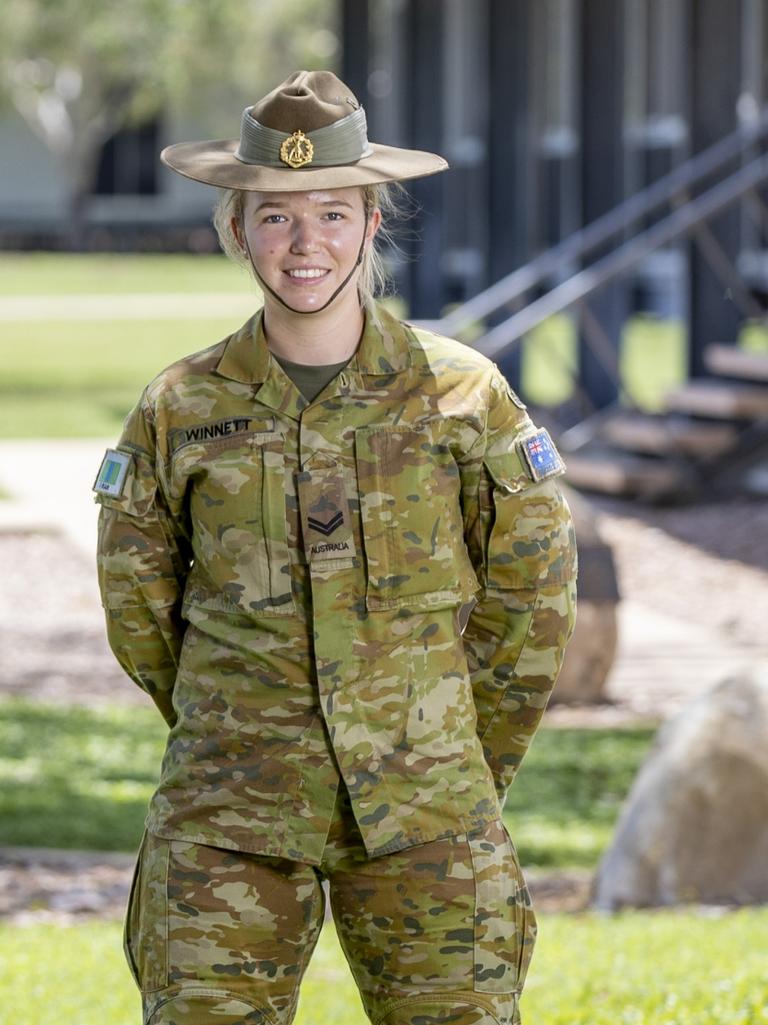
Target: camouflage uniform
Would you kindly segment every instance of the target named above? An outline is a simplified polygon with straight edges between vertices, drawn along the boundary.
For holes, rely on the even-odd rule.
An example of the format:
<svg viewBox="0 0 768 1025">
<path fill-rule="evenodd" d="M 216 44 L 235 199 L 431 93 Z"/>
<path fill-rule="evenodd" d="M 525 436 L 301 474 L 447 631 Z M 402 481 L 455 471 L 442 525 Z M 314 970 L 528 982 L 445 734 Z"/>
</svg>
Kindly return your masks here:
<svg viewBox="0 0 768 1025">
<path fill-rule="evenodd" d="M 501 803 L 544 712 L 574 620 L 575 549 L 570 514 L 553 478 L 563 470 L 555 452 L 537 471 L 536 446 L 547 445 L 494 365 L 466 346 L 400 323 L 379 305 L 367 310 L 363 339 L 347 367 L 309 405 L 269 353 L 259 313 L 227 340 L 169 367 L 149 386 L 128 419 L 116 454 L 107 456 L 100 475 L 99 573 L 111 647 L 128 674 L 151 695 L 171 728 L 158 787 L 150 804 L 145 842 L 185 851 L 196 845 L 238 852 L 324 868 L 340 793 L 350 798 L 345 827 L 368 860 L 436 841 L 472 841 L 479 852 L 488 829 L 499 829 Z M 500 984 L 500 993 L 520 990 L 515 952 Z M 519 879 L 516 855 L 497 838 L 490 857 L 498 872 L 501 849 Z M 100 485 L 116 467 L 117 486 Z"/>
<path fill-rule="evenodd" d="M 477 1025 L 488 1022 L 511 1025 L 519 1021 L 518 999 L 533 947 L 537 925 L 512 844 L 499 820 L 473 834 L 458 834 L 380 858 L 368 859 L 344 788 L 340 788 L 320 868 L 296 861 L 252 855 L 145 834 L 126 926 L 126 953 L 137 984 L 142 987 L 145 1020 L 152 1025 L 255 1025 L 292 1021 L 302 977 L 320 932 L 326 904 L 321 878 L 328 880 L 335 925 L 371 1021 L 397 1025 Z"/>
</svg>

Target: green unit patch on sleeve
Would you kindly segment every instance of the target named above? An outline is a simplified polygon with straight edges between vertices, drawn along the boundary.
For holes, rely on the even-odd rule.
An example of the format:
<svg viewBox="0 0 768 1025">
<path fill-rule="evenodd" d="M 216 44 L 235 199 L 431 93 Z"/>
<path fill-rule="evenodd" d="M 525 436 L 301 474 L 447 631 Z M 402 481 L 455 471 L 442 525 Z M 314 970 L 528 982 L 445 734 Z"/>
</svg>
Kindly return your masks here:
<svg viewBox="0 0 768 1025">
<path fill-rule="evenodd" d="M 117 450 L 107 449 L 92 489 L 98 493 L 116 497 L 121 495 L 127 474 L 131 464 L 132 456 L 128 453 Z"/>
</svg>

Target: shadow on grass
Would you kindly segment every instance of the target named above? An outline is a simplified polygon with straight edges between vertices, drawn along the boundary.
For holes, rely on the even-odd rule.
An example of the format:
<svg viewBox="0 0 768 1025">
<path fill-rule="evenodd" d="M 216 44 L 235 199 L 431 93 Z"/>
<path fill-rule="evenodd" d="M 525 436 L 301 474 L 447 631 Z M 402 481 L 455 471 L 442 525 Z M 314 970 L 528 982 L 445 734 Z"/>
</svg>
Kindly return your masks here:
<svg viewBox="0 0 768 1025">
<path fill-rule="evenodd" d="M 139 799 L 116 799 L 114 795 L 91 796 L 73 791 L 65 785 L 22 783 L 0 797 L 0 818 L 3 845 L 132 852 L 137 850 L 141 838 L 151 787 L 147 787 L 147 794 Z"/>
<path fill-rule="evenodd" d="M 77 706 L 48 706 L 9 699 L 0 703 L 0 834 L 3 844 L 134 851 L 140 838 L 147 804 L 157 780 L 167 730 L 150 709 L 122 708 L 91 710 Z"/>
</svg>

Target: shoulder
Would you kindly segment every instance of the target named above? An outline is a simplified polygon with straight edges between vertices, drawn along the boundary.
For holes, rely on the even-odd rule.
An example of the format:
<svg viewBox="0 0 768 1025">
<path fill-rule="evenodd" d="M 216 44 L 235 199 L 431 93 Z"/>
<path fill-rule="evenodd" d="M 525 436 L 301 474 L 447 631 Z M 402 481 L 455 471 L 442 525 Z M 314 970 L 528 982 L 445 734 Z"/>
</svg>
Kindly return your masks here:
<svg viewBox="0 0 768 1025">
<path fill-rule="evenodd" d="M 149 406 L 153 410 L 170 394 L 174 394 L 188 387 L 199 385 L 202 380 L 211 378 L 223 355 L 231 336 L 227 336 L 220 341 L 206 348 L 182 357 L 165 368 L 147 385 L 144 395 Z"/>
<path fill-rule="evenodd" d="M 421 364 L 424 373 L 445 376 L 459 376 L 472 379 L 489 408 L 500 404 L 513 407 L 517 419 L 526 407 L 514 391 L 498 366 L 491 360 L 467 344 L 440 334 L 422 325 L 403 322 L 403 326 L 412 338 L 411 346 L 415 365 Z"/>
<path fill-rule="evenodd" d="M 493 362 L 467 344 L 440 334 L 423 325 L 404 321 L 403 326 L 410 337 L 411 347 L 415 363 L 420 363 L 431 369 L 455 369 L 465 373 L 470 372 L 484 376 L 490 379 L 500 372 Z"/>
</svg>

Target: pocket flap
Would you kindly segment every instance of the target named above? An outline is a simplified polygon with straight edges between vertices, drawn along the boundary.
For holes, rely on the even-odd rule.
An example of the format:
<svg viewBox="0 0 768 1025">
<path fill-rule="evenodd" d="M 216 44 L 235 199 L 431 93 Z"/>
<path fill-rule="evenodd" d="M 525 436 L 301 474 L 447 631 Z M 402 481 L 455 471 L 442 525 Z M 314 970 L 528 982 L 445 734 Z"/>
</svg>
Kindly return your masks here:
<svg viewBox="0 0 768 1025">
<path fill-rule="evenodd" d="M 491 456 L 487 455 L 484 460 L 484 464 L 491 478 L 496 486 L 504 491 L 511 493 L 517 493 L 529 487 L 533 486 L 534 482 L 524 464 L 518 449 L 516 447 L 507 453 Z"/>
</svg>

